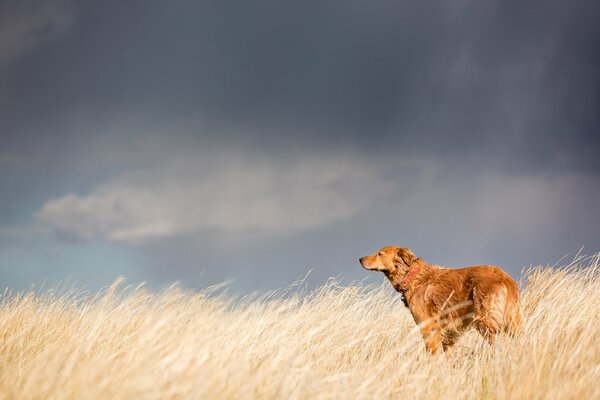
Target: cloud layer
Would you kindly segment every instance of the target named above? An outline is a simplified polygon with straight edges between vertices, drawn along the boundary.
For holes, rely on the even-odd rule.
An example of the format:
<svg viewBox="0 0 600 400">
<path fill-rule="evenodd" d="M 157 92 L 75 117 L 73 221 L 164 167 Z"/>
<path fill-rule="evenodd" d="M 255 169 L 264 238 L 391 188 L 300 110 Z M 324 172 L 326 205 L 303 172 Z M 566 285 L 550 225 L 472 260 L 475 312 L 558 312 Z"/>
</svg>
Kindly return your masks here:
<svg viewBox="0 0 600 400">
<path fill-rule="evenodd" d="M 84 195 L 73 193 L 47 201 L 35 216 L 39 222 L 62 235 L 78 238 L 103 238 L 130 243 L 142 243 L 152 240 L 180 234 L 208 231 L 218 234 L 245 233 L 267 234 L 272 233 L 293 233 L 322 227 L 355 214 L 367 205 L 379 194 L 384 193 L 387 186 L 379 180 L 376 171 L 357 158 L 349 155 L 340 155 L 321 158 L 307 156 L 276 163 L 271 159 L 223 155 L 183 160 L 147 170 L 131 172 L 110 180 Z M 377 191 L 369 191 L 367 183 L 378 187 Z"/>
</svg>

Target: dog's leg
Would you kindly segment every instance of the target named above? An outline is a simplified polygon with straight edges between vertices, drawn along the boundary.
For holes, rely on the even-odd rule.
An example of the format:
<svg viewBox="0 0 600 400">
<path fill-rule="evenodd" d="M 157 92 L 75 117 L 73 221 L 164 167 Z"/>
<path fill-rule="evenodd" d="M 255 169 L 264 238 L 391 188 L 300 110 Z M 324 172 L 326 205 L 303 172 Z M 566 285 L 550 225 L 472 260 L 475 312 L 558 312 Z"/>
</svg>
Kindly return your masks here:
<svg viewBox="0 0 600 400">
<path fill-rule="evenodd" d="M 507 292 L 505 286 L 501 286 L 488 291 L 489 293 L 486 297 L 474 295 L 474 302 L 475 316 L 473 324 L 477 330 L 486 340 L 490 345 L 494 344 L 497 334 L 501 332 L 503 325 L 504 315 L 504 311 L 506 303 L 506 296 Z M 478 293 L 474 288 L 474 294 Z"/>
<path fill-rule="evenodd" d="M 460 335 L 458 332 L 452 332 L 448 331 L 444 336 L 442 342 L 442 346 L 444 351 L 447 355 L 452 354 L 451 347 L 455 344 L 458 339 Z"/>
<path fill-rule="evenodd" d="M 495 342 L 496 336 L 498 331 L 492 327 L 491 327 L 483 321 L 475 321 L 474 325 L 477 330 L 487 342 L 492 346 Z"/>
<path fill-rule="evenodd" d="M 434 321 L 429 322 L 421 326 L 420 330 L 422 335 L 425 342 L 425 346 L 427 351 L 432 354 L 437 354 L 441 350 L 442 344 L 442 340 L 443 336 L 442 331 L 438 324 Z"/>
</svg>

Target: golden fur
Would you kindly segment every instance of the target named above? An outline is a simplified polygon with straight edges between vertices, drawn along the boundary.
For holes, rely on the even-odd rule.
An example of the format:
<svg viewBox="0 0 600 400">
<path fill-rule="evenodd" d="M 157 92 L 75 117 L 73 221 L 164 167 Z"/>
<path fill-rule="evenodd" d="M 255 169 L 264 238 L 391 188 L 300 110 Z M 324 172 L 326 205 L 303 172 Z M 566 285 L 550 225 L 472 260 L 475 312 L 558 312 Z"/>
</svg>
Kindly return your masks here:
<svg viewBox="0 0 600 400">
<path fill-rule="evenodd" d="M 517 283 L 506 273 L 496 266 L 485 265 L 456 269 L 448 269 L 428 264 L 407 248 L 388 246 L 376 253 L 359 259 L 365 269 L 383 272 L 396 290 L 404 295 L 405 302 L 421 331 L 428 351 L 435 354 L 442 349 L 447 352 L 465 330 L 474 327 L 491 345 L 498 333 L 503 332 L 513 335 L 519 330 L 521 322 L 519 306 L 519 289 Z"/>
</svg>

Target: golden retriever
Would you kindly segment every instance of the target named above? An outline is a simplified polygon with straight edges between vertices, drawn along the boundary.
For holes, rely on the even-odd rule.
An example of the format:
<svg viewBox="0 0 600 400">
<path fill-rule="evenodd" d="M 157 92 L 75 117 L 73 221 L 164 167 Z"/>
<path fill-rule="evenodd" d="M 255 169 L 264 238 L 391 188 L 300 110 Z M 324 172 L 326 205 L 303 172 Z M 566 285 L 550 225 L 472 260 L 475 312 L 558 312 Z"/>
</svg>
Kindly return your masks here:
<svg viewBox="0 0 600 400">
<path fill-rule="evenodd" d="M 473 327 L 492 345 L 498 333 L 505 332 L 512 336 L 520 329 L 521 321 L 519 306 L 519 289 L 517 283 L 506 273 L 496 266 L 485 265 L 456 269 L 448 269 L 428 264 L 407 248 L 387 246 L 376 253 L 360 258 L 360 263 L 365 269 L 383 272 L 394 288 L 404 296 L 403 300 L 420 328 L 428 352 L 435 354 L 442 349 L 447 352 L 465 330 Z"/>
</svg>

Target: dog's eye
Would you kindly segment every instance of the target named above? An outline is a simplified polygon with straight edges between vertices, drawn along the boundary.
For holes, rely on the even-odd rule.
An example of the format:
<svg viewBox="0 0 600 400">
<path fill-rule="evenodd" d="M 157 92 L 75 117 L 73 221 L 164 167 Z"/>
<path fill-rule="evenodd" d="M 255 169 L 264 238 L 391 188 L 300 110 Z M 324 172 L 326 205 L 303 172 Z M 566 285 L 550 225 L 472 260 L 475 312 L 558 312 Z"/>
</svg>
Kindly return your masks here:
<svg viewBox="0 0 600 400">
<path fill-rule="evenodd" d="M 381 252 L 377 255 L 381 256 L 385 255 Z"/>
</svg>

